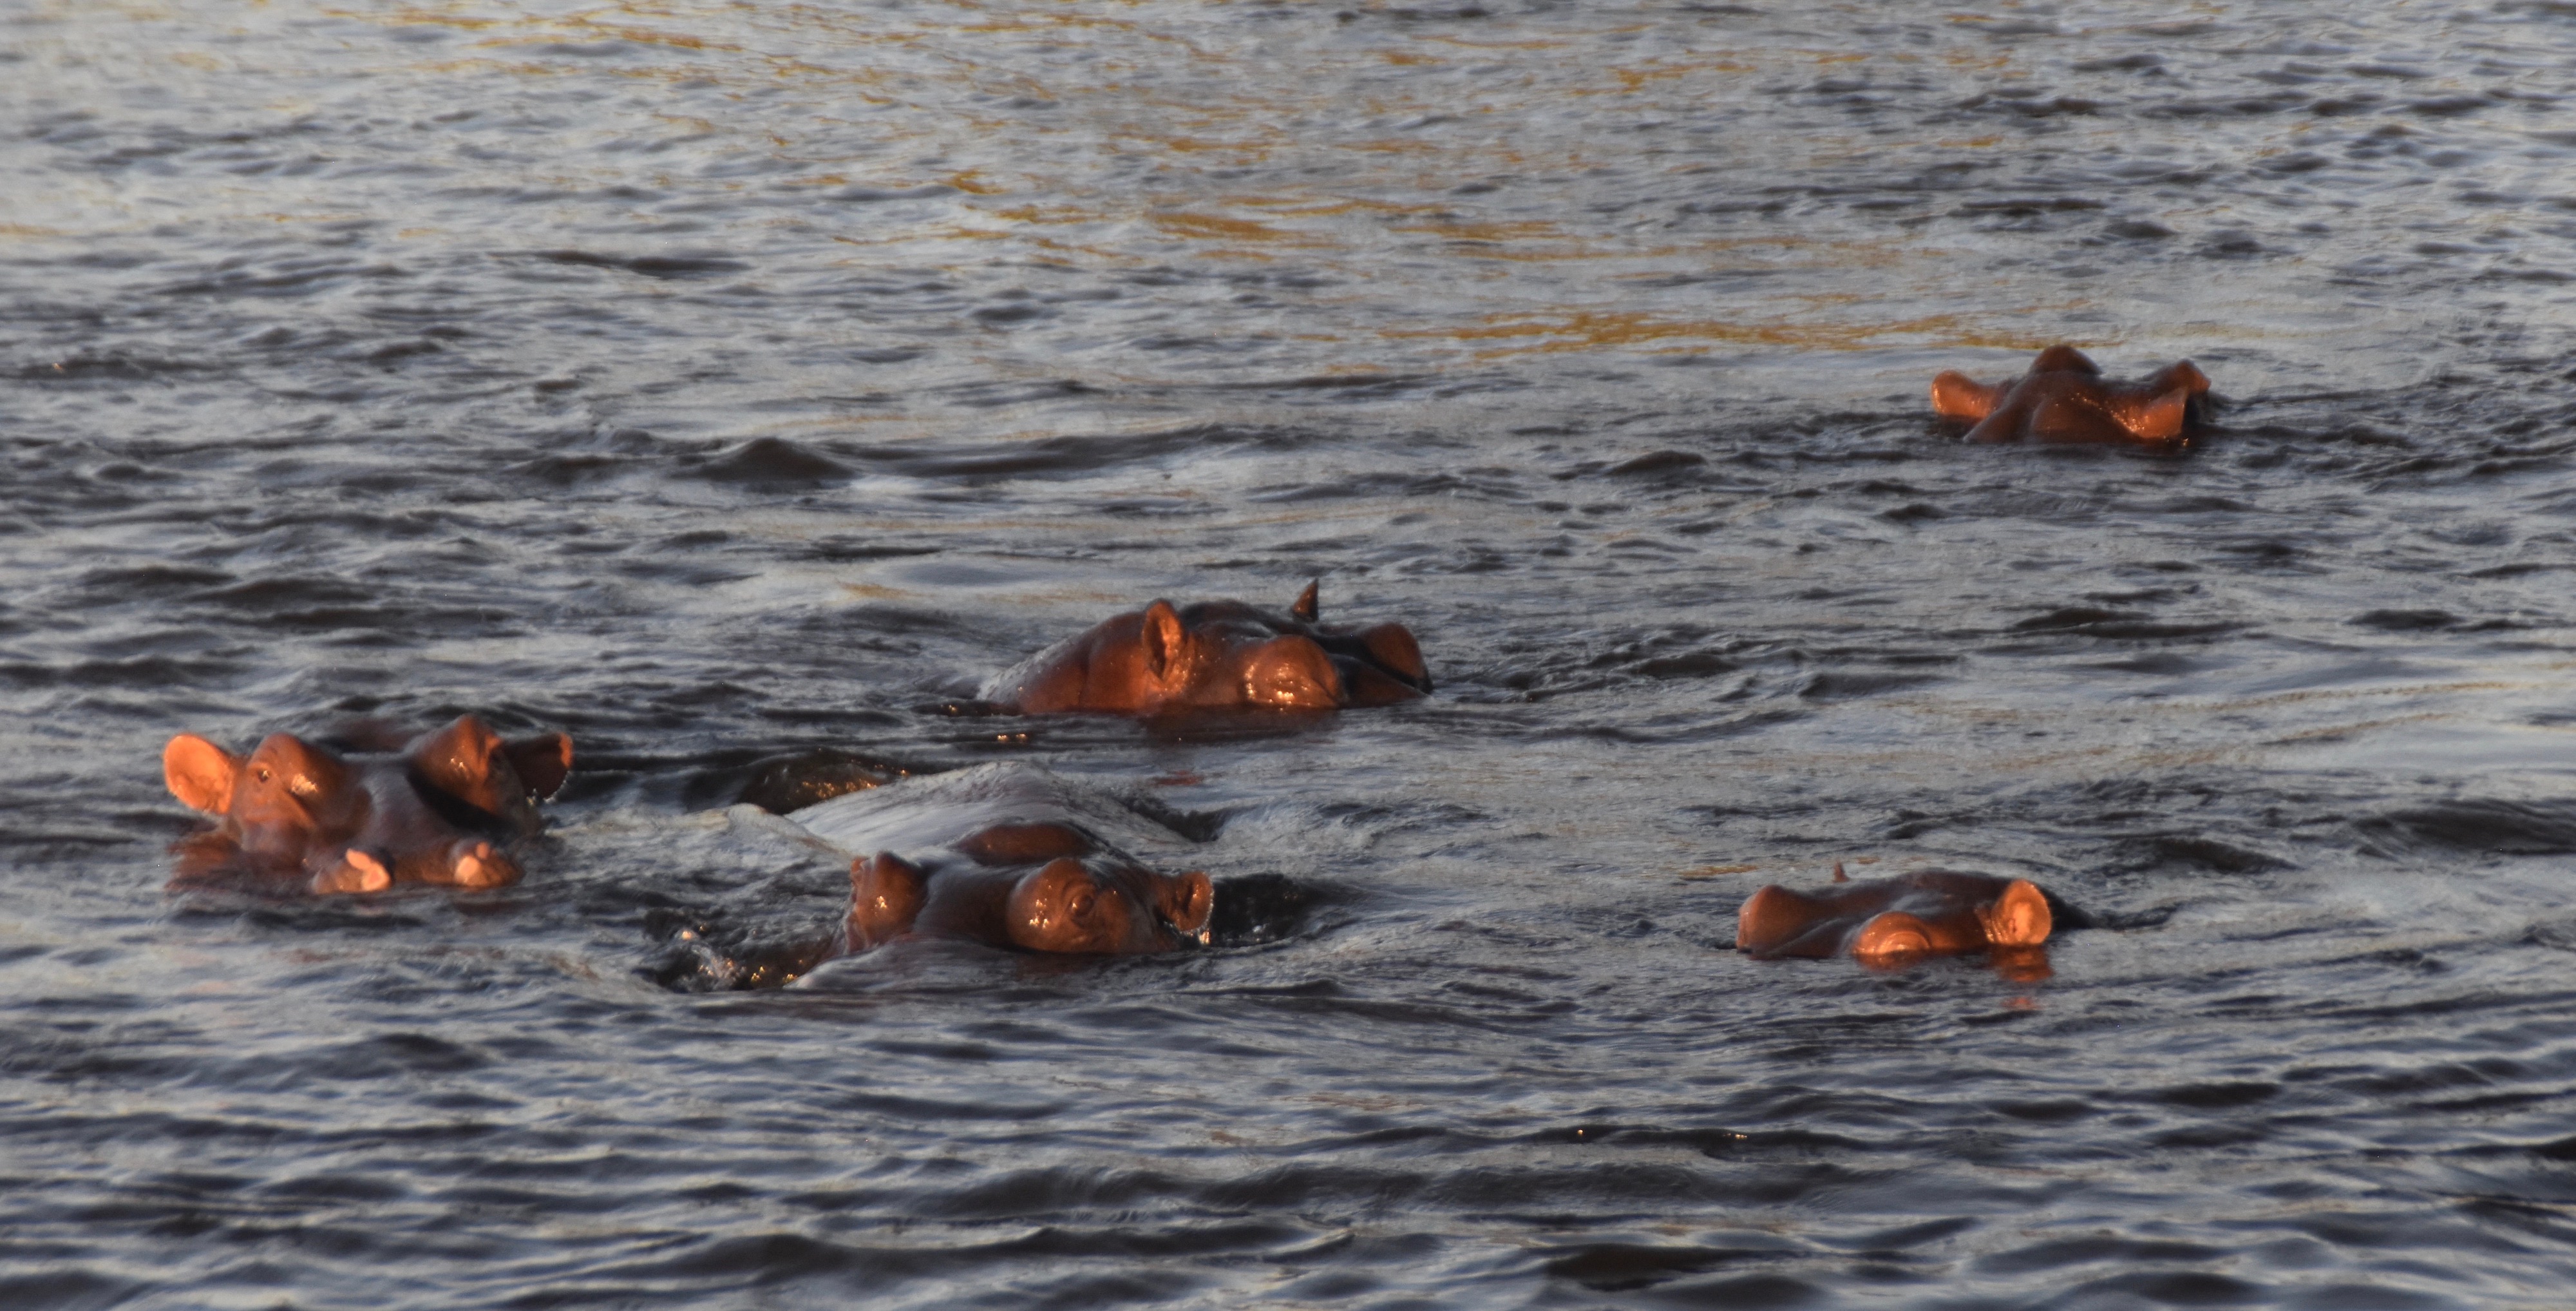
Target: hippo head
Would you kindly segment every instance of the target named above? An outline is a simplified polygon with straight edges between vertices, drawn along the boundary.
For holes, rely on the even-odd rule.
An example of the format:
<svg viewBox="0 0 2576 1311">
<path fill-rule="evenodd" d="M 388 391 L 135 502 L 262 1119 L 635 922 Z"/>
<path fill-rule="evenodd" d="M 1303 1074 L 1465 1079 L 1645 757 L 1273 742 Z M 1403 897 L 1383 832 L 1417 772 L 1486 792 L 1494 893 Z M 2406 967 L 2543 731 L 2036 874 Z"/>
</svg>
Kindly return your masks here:
<svg viewBox="0 0 2576 1311">
<path fill-rule="evenodd" d="M 2209 379 L 2189 360 L 2179 361 L 2136 383 L 2104 380 L 2100 367 L 2080 350 L 2060 343 L 2041 351 L 2022 377 L 1984 385 L 1952 370 L 1937 375 L 1930 393 L 1935 413 L 1944 420 L 1968 425 L 1968 441 L 2170 442 L 2181 438 L 2188 428 L 2208 421 Z"/>
<path fill-rule="evenodd" d="M 1173 950 L 1187 942 L 1204 944 L 1213 904 L 1212 884 L 1204 872 L 1192 871 L 1173 878 L 1140 867 L 1106 868 L 1068 856 L 1055 859 L 1020 880 L 1008 896 L 1006 921 L 1014 944 L 1035 951 L 1096 954 L 1125 954 Z"/>
<path fill-rule="evenodd" d="M 1205 872 L 1161 875 L 1068 824 L 1039 822 L 990 826 L 956 846 L 957 859 L 929 870 L 890 851 L 857 860 L 852 867 L 852 905 L 846 928 L 847 948 L 860 951 L 921 927 L 944 930 L 1037 952 L 1079 954 L 1143 954 L 1206 943 L 1214 890 Z"/>
<path fill-rule="evenodd" d="M 1285 616 L 1228 600 L 1177 607 L 1159 598 L 1141 611 L 1119 616 L 1004 673 L 985 689 L 985 699 L 1013 706 L 1024 713 L 1083 711 L 1147 715 L 1219 709 L 1318 710 L 1385 705 L 1422 696 L 1432 689 L 1418 645 L 1408 628 L 1391 622 L 1357 629 L 1318 624 L 1317 587 L 1310 583 Z"/>
<path fill-rule="evenodd" d="M 270 735 L 245 756 L 235 756 L 205 738 L 182 733 L 164 748 L 165 781 L 178 800 L 221 821 L 213 834 L 193 851 L 182 874 L 244 873 L 299 876 L 315 893 L 378 891 L 398 881 L 480 888 L 507 885 L 521 876 L 505 845 L 538 829 L 535 801 L 555 792 L 570 771 L 571 743 L 559 733 L 506 742 L 479 718 L 470 715 L 383 753 L 344 752 L 283 733 Z"/>
</svg>

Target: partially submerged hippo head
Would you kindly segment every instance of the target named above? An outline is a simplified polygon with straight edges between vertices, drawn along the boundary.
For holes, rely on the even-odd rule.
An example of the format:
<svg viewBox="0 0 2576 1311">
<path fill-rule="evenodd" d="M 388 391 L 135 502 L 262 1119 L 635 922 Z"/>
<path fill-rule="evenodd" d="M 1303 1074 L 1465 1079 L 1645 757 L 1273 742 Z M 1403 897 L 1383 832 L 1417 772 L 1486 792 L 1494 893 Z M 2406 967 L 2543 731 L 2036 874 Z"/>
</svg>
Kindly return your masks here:
<svg viewBox="0 0 2576 1311">
<path fill-rule="evenodd" d="M 1214 904 L 1214 887 L 1205 873 L 1163 874 L 1126 849 L 1178 852 L 1193 840 L 1128 800 L 1025 762 L 1000 761 L 950 773 L 916 776 L 797 811 L 793 821 L 830 846 L 851 855 L 851 903 L 831 955 L 861 952 L 908 935 L 967 939 L 994 946 L 1045 953 L 1130 954 L 1167 951 L 1207 942 Z"/>
<path fill-rule="evenodd" d="M 164 748 L 165 781 L 178 800 L 219 820 L 216 830 L 182 846 L 182 879 L 232 875 L 292 878 L 317 893 L 379 891 L 398 881 L 480 888 L 507 885 L 521 876 L 506 846 L 538 831 L 537 801 L 554 794 L 571 770 L 572 746 L 557 732 L 506 742 L 477 716 L 466 715 L 443 728 L 402 742 L 373 735 L 342 751 L 279 732 L 264 739 L 246 756 L 236 756 L 204 738 L 182 733 Z"/>
<path fill-rule="evenodd" d="M 2054 915 L 2047 895 L 2030 881 L 1947 871 L 1918 871 L 1880 880 L 1844 881 L 1804 894 L 1772 884 L 1759 889 L 1739 910 L 1738 949 L 1762 957 L 1825 957 L 1847 954 L 1868 964 L 1894 965 L 1922 957 L 2039 947 L 2052 933 Z"/>
<path fill-rule="evenodd" d="M 1213 904 L 1213 887 L 1205 872 L 1162 875 L 1068 823 L 1046 820 L 995 825 L 966 836 L 950 851 L 917 863 L 888 850 L 853 862 L 852 905 L 845 928 L 847 951 L 863 950 L 920 929 L 1038 952 L 1082 954 L 1142 954 L 1205 943 Z"/>
<path fill-rule="evenodd" d="M 2071 346 L 2057 345 L 2042 351 L 2022 377 L 1991 385 L 1977 383 L 1958 372 L 1943 372 L 1932 382 L 1931 397 L 1935 411 L 1944 420 L 1971 425 L 1965 439 L 1971 442 L 2172 442 L 2180 439 L 2188 426 L 2204 421 L 2209 381 L 2189 360 L 2179 361 L 2136 383 L 2108 382 L 2094 362 Z"/>
<path fill-rule="evenodd" d="M 1024 713 L 1091 712 L 1150 716 L 1196 709 L 1321 710 L 1385 705 L 1426 695 L 1432 687 L 1417 644 L 1405 626 L 1389 622 L 1358 629 L 1318 625 L 1317 587 L 1311 582 L 1284 616 L 1232 601 L 1201 602 L 1182 607 L 1158 599 L 1141 611 L 1118 615 L 1021 663 L 987 683 L 981 698 Z"/>
</svg>

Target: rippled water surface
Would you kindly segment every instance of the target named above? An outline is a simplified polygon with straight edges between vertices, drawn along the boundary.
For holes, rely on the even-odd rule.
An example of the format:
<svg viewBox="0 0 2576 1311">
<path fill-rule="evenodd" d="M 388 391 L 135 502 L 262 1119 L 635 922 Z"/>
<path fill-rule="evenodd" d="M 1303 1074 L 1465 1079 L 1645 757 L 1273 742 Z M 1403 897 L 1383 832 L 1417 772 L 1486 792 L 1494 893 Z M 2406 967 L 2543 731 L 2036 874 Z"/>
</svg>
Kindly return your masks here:
<svg viewBox="0 0 2576 1311">
<path fill-rule="evenodd" d="M 2576 564 L 2576 12 L 2563 4 L 1674 4 L 278 3 L 19 1 L 0 8 L 0 1302 L 13 1307 L 887 1305 L 2559 1306 L 2576 1280 L 2576 691 L 2568 584 Z M 918 772 L 1022 758 L 1197 818 L 1227 929 L 1210 951 L 1103 963 L 911 943 L 755 992 L 727 970 L 833 916 L 844 869 L 740 796 L 770 757 L 829 749 Z M 574 736 L 579 768 L 517 889 L 296 903 L 167 893 L 168 845 L 194 822 L 160 787 L 162 742 L 467 711 Z M 1326 616 L 1410 623 L 1441 688 L 1428 702 L 1314 722 L 1166 728 L 951 713 L 988 675 L 1048 641 L 1156 596 L 1285 602 L 1320 575 Z M 1838 860 L 1860 873 L 1936 865 L 2033 877 L 2105 922 L 2052 943 L 2044 979 L 1953 960 L 1897 973 L 1733 953 L 1734 909 L 1759 883 L 1819 881 Z M 1966 447 L 1928 421 L 1924 385 L 1943 367 L 1998 378 L 2063 339 L 2128 375 L 2188 354 L 2227 403 L 2185 453 Z"/>
</svg>

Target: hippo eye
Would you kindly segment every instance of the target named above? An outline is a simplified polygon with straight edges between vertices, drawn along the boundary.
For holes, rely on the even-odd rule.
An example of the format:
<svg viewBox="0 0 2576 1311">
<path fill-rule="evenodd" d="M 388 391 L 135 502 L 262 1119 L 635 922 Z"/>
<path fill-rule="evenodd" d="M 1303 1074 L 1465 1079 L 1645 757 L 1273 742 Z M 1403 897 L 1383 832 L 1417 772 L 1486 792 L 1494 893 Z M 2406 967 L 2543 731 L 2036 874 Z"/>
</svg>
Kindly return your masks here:
<svg viewBox="0 0 2576 1311">
<path fill-rule="evenodd" d="M 1090 918 L 1094 910 L 1095 898 L 1092 893 L 1086 892 L 1077 897 L 1068 908 L 1068 913 L 1071 918 L 1078 920 Z"/>
<path fill-rule="evenodd" d="M 266 767 L 258 767 L 255 772 L 258 782 L 265 783 L 272 781 L 272 771 Z"/>
</svg>

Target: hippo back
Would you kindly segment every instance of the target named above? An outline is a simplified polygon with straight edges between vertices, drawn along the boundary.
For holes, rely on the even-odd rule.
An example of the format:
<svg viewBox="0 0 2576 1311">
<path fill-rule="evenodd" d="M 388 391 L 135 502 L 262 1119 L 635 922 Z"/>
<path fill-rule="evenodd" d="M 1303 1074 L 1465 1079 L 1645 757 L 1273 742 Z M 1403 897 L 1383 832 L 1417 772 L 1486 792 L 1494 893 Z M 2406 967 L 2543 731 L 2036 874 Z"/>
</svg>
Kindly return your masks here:
<svg viewBox="0 0 2576 1311">
<path fill-rule="evenodd" d="M 1142 816 L 1109 793 L 1024 762 L 999 762 L 948 773 L 909 778 L 890 785 L 844 795 L 794 813 L 791 820 L 838 850 L 860 857 L 883 851 L 910 852 L 950 846 L 995 824 L 1052 821 L 1072 824 L 1107 844 L 1142 856 L 1155 850 L 1174 854 L 1195 845 L 1182 834 Z"/>
</svg>

